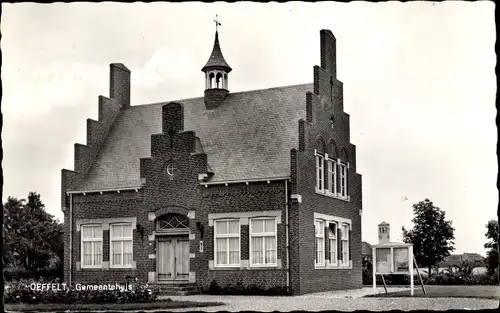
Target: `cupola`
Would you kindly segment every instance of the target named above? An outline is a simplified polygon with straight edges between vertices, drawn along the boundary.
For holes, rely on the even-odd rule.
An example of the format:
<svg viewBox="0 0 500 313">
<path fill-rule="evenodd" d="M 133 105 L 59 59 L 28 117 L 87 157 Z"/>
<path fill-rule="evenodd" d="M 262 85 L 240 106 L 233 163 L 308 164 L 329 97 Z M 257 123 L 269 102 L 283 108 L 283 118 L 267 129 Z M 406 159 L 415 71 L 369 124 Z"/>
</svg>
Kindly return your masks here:
<svg viewBox="0 0 500 313">
<path fill-rule="evenodd" d="M 220 47 L 217 27 L 221 25 L 216 18 L 216 28 L 214 46 L 211 55 L 202 70 L 205 74 L 205 86 L 204 101 L 207 109 L 212 109 L 217 107 L 222 104 L 224 100 L 229 93 L 228 86 L 228 75 L 232 70 L 232 69 L 225 60 Z"/>
</svg>

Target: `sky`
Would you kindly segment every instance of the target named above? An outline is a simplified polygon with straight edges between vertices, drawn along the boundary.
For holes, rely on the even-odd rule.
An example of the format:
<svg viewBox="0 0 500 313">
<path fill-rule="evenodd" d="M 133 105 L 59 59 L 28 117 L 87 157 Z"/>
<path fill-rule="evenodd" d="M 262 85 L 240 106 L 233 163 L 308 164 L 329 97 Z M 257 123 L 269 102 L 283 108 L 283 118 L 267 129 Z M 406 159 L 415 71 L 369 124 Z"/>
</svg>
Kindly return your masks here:
<svg viewBox="0 0 500 313">
<path fill-rule="evenodd" d="M 73 169 L 74 143 L 86 143 L 86 118 L 97 119 L 98 95 L 109 96 L 109 63 L 124 63 L 132 72 L 131 101 L 133 105 L 203 96 L 205 76 L 201 71 L 213 47 L 216 13 L 220 21 L 219 38 L 225 58 L 233 69 L 228 86 L 232 92 L 313 82 L 313 66 L 320 63 L 319 29 L 330 29 L 337 38 L 337 77 L 344 83 L 344 110 L 351 115 L 351 142 L 357 146 L 357 170 L 363 177 L 362 239 L 372 244 L 377 242 L 377 224 L 385 220 L 391 224 L 391 240 L 401 241 L 401 226 L 412 227 L 413 204 L 428 198 L 446 212 L 455 229 L 455 253 L 485 253 L 484 246 L 487 221 L 495 218 L 498 205 L 495 109 L 495 30 L 493 2 L 453 2 L 315 3 L 260 4 L 142 3 L 2 4 L 3 99 L 4 201 L 10 196 L 26 199 L 30 191 L 39 192 L 48 212 L 62 220 L 60 198 L 61 168 Z"/>
</svg>

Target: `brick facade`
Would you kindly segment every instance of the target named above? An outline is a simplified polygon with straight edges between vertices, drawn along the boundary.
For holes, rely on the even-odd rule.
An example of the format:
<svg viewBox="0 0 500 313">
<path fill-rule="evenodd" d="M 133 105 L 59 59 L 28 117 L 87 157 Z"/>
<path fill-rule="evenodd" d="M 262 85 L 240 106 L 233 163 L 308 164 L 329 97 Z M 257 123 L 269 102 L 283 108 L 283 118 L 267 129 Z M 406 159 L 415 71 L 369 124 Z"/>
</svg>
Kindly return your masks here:
<svg viewBox="0 0 500 313">
<path fill-rule="evenodd" d="M 342 83 L 336 79 L 335 40 L 331 32 L 322 30 L 321 35 L 321 67 L 314 67 L 314 91 L 304 94 L 306 110 L 305 119 L 297 121 L 298 146 L 290 150 L 290 177 L 214 184 L 210 182 L 211 170 L 196 132 L 184 130 L 184 109 L 182 103 L 169 103 L 162 107 L 162 133 L 151 135 L 150 157 L 139 159 L 142 186 L 110 190 L 81 191 L 70 194 L 66 192 L 76 190 L 95 158 L 98 150 L 120 110 L 126 109 L 130 104 L 130 92 L 127 87 L 130 82 L 130 72 L 115 64 L 111 68 L 111 99 L 101 97 L 99 108 L 99 121 L 88 121 L 88 145 L 75 148 L 75 171 L 62 170 L 62 205 L 65 215 L 65 280 L 69 281 L 70 265 L 70 223 L 72 228 L 71 269 L 71 283 L 112 283 L 125 281 L 126 276 L 136 277 L 142 282 L 156 283 L 158 267 L 156 220 L 172 212 L 189 216 L 189 281 L 206 289 L 214 279 L 222 286 L 232 284 L 254 285 L 261 288 L 287 287 L 287 280 L 292 294 L 298 294 L 337 289 L 362 288 L 361 261 L 361 175 L 356 173 L 355 146 L 349 142 L 349 115 L 343 111 Z M 103 262 L 110 262 L 109 225 L 114 221 L 127 218 L 134 221 L 133 238 L 133 268 L 125 269 L 102 268 L 96 269 L 81 269 L 81 233 L 78 228 L 83 223 L 103 223 Z M 352 220 L 349 249 L 352 268 L 315 268 L 315 248 L 314 217 L 315 212 Z M 326 152 L 349 163 L 348 176 L 348 199 L 341 199 L 316 193 L 315 151 L 319 139 L 325 143 Z M 277 266 L 269 268 L 254 268 L 247 266 L 250 258 L 249 218 L 271 215 L 277 218 Z M 226 216 L 240 219 L 240 258 L 243 264 L 238 268 L 214 268 L 214 219 Z M 289 249 L 286 244 L 287 225 L 289 229 Z M 198 249 L 203 238 L 203 253 Z"/>
</svg>

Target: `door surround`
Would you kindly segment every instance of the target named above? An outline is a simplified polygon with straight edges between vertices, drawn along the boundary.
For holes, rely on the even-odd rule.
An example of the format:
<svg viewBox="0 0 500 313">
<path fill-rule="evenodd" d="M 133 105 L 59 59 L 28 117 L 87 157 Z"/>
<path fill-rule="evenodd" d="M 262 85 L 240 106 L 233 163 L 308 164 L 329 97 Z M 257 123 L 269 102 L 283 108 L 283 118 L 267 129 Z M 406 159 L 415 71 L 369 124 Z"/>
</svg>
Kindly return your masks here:
<svg viewBox="0 0 500 313">
<path fill-rule="evenodd" d="M 156 264 L 156 275 L 155 279 L 157 284 L 171 284 L 175 285 L 182 284 L 189 284 L 189 277 L 190 275 L 189 270 L 190 256 L 189 249 L 190 245 L 188 242 L 187 255 L 184 251 L 184 257 L 188 259 L 182 261 L 186 262 L 188 268 L 187 272 L 189 276 L 185 279 L 179 280 L 174 279 L 170 280 L 159 280 L 160 268 L 160 262 L 165 261 L 159 251 L 160 241 L 168 240 L 167 238 L 177 239 L 183 237 L 189 242 L 190 233 L 189 224 L 189 218 L 184 215 L 174 213 L 172 214 L 166 214 L 155 220 L 155 239 L 156 253 L 157 257 L 155 258 Z M 174 264 L 176 264 L 176 260 L 174 260 Z"/>
</svg>

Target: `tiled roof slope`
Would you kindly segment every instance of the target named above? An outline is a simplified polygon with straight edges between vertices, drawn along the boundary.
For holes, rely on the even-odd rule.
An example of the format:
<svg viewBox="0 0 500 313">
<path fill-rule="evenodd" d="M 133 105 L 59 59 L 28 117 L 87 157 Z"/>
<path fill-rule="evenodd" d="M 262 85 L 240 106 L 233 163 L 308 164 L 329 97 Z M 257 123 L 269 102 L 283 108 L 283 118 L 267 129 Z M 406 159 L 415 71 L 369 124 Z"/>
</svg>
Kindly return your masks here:
<svg viewBox="0 0 500 313">
<path fill-rule="evenodd" d="M 447 267 L 451 265 L 454 266 L 461 266 L 462 262 L 467 261 L 474 263 L 483 263 L 485 258 L 482 256 L 476 253 L 465 253 L 463 254 L 453 254 L 449 256 L 445 257 L 444 262 L 443 262 L 437 265 L 440 267 Z"/>
<path fill-rule="evenodd" d="M 371 256 L 372 254 L 372 248 L 371 244 L 370 244 L 366 242 L 362 241 L 362 255 L 365 256 Z"/>
<path fill-rule="evenodd" d="M 260 90 L 256 90 L 229 94 L 222 105 L 212 110 L 206 110 L 203 97 L 174 101 L 184 105 L 184 130 L 194 130 L 200 139 L 210 167 L 215 173 L 210 181 L 227 181 L 290 176 L 290 149 L 298 147 L 298 120 L 306 116 L 305 108 L 306 92 L 313 90 L 312 84 L 305 84 Z M 162 133 L 162 106 L 168 102 L 154 104 L 133 106 L 123 110 L 108 134 L 106 141 L 99 152 L 93 165 L 79 189 L 83 191 L 140 186 L 139 168 L 140 158 L 150 157 L 151 134 Z"/>
<path fill-rule="evenodd" d="M 228 73 L 232 71 L 232 69 L 228 64 L 224 58 L 221 50 L 218 38 L 218 32 L 216 32 L 213 50 L 209 58 L 209 59 L 205 65 L 202 69 L 202 71 L 204 71 L 214 67 L 222 67 L 227 69 Z"/>
</svg>

